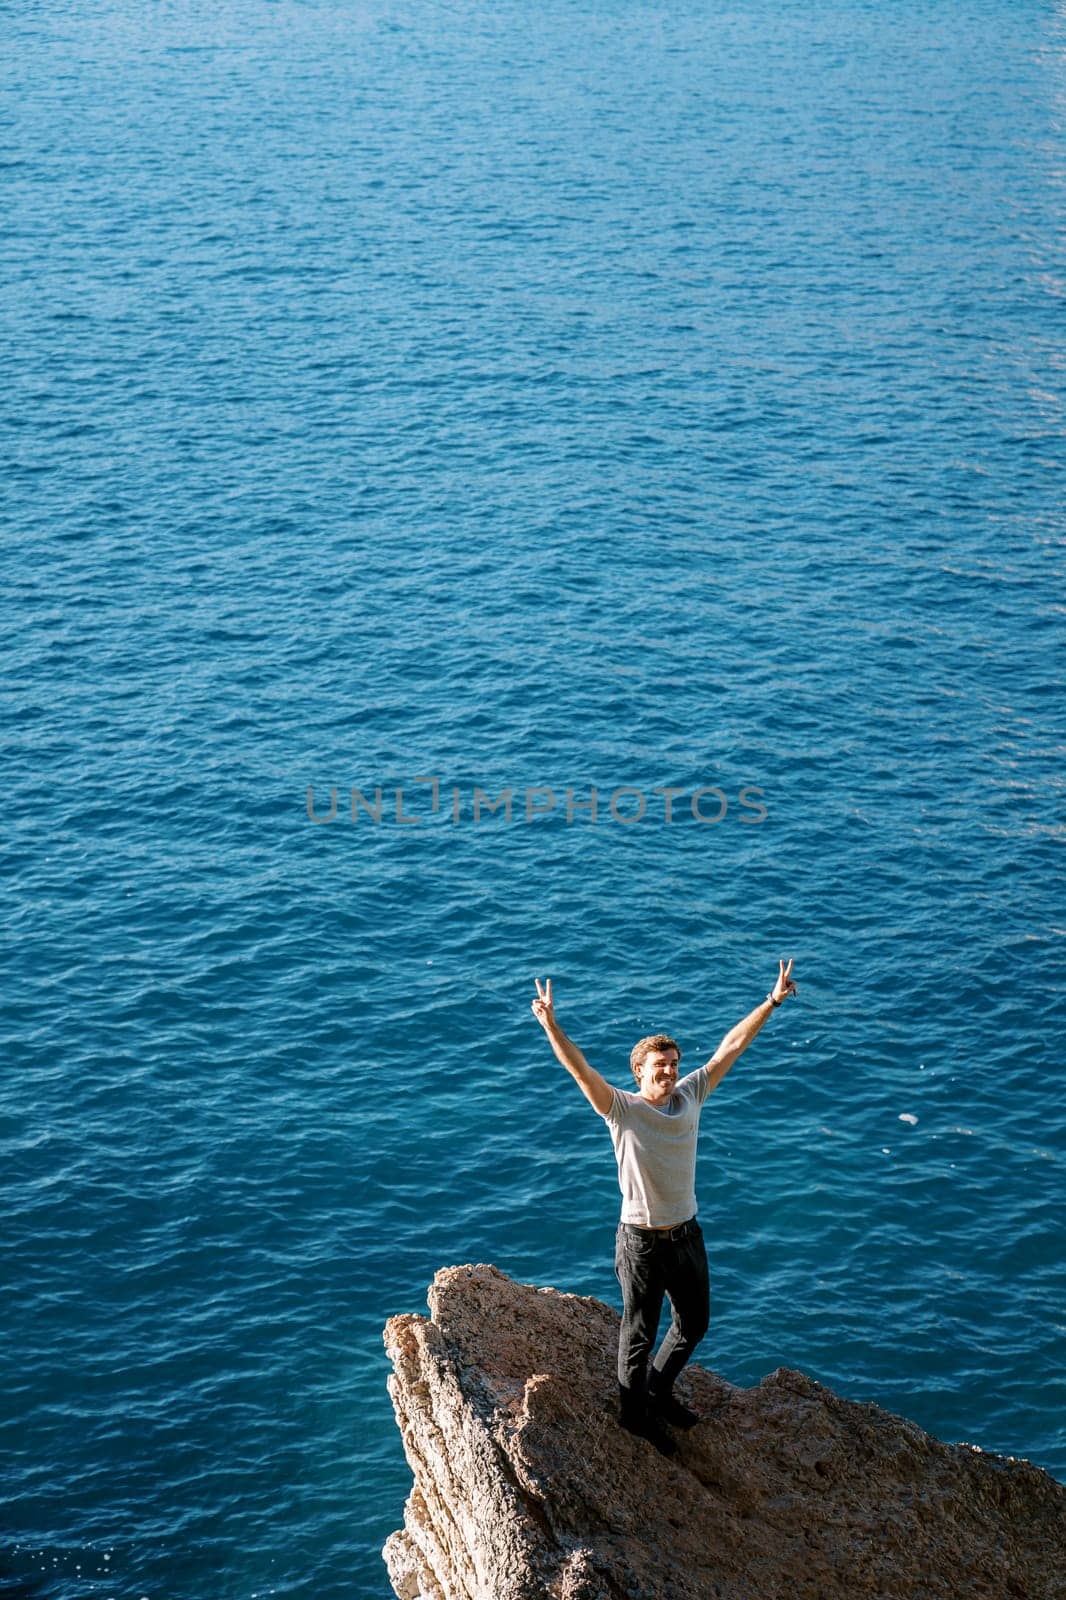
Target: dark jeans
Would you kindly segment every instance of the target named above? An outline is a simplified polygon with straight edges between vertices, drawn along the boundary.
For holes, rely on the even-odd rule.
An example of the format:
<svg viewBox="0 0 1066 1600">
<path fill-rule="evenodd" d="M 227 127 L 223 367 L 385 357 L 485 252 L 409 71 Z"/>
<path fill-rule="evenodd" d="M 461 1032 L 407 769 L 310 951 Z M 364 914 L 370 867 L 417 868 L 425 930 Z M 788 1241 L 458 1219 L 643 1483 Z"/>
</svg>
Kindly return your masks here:
<svg viewBox="0 0 1066 1600">
<path fill-rule="evenodd" d="M 666 1234 L 642 1230 L 625 1223 L 619 1225 L 616 1238 L 615 1270 L 622 1290 L 623 1310 L 618 1351 L 618 1381 L 625 1390 L 643 1392 L 647 1384 L 649 1359 L 657 1333 L 664 1296 L 668 1296 L 673 1314 L 670 1326 L 654 1359 L 655 1387 L 666 1394 L 704 1336 L 709 1324 L 709 1274 L 702 1230 L 695 1218 Z"/>
</svg>

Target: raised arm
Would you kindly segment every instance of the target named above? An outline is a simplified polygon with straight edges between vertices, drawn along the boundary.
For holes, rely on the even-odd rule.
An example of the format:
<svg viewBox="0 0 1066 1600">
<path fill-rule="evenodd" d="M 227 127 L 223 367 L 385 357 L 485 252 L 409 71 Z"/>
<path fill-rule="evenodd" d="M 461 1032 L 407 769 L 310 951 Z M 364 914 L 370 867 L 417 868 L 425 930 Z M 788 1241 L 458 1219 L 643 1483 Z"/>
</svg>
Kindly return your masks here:
<svg viewBox="0 0 1066 1600">
<path fill-rule="evenodd" d="M 772 990 L 759 1005 L 727 1033 L 706 1065 L 709 1077 L 708 1094 L 712 1091 L 726 1074 L 732 1065 L 754 1039 L 774 1009 L 785 999 L 797 993 L 797 986 L 791 977 L 793 961 L 790 957 L 786 968 L 784 960 L 779 960 L 779 975 Z"/>
<path fill-rule="evenodd" d="M 537 997 L 531 1003 L 531 1009 L 543 1027 L 556 1058 L 569 1072 L 597 1112 L 605 1116 L 611 1105 L 612 1089 L 600 1073 L 591 1067 L 581 1050 L 565 1035 L 554 1015 L 551 979 L 546 979 L 544 989 L 536 979 Z"/>
</svg>

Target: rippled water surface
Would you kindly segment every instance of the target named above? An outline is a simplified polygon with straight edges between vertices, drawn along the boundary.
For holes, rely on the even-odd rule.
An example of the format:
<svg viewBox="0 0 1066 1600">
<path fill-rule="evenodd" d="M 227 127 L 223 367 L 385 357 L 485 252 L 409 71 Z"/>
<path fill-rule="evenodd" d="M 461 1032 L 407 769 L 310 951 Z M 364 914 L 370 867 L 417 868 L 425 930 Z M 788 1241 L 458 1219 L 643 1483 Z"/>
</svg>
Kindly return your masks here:
<svg viewBox="0 0 1066 1600">
<path fill-rule="evenodd" d="M 385 1389 L 383 1320 L 419 1308 L 436 1267 L 466 1259 L 612 1301 L 616 1184 L 608 1134 L 552 1060 L 529 1009 L 534 974 L 554 976 L 560 1020 L 616 1083 L 637 1035 L 666 1027 L 696 1066 L 794 954 L 800 987 L 706 1106 L 698 1179 L 715 1304 L 703 1360 L 745 1385 L 783 1363 L 961 1439 L 1066 1473 L 1063 1366 L 1062 833 L 1062 6 L 1001 0 L 700 4 L 237 0 L 28 0 L 3 7 L 2 308 L 5 974 L 0 989 L 5 1525 L 0 1592 L 46 1600 L 344 1600 L 388 1594 L 379 1554 L 410 1481 Z"/>
</svg>

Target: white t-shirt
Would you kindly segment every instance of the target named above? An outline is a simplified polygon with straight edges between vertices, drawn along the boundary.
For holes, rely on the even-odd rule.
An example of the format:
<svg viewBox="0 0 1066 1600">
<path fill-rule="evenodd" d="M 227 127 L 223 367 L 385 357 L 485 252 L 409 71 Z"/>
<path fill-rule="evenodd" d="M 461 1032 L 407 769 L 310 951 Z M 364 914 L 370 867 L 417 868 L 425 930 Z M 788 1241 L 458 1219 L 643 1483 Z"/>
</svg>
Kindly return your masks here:
<svg viewBox="0 0 1066 1600">
<path fill-rule="evenodd" d="M 637 1094 L 612 1088 L 611 1103 L 605 1117 L 615 1149 L 622 1200 L 621 1221 L 645 1226 L 674 1227 L 696 1215 L 695 1164 L 700 1111 L 709 1091 L 707 1069 L 702 1066 L 679 1080 L 668 1102 L 657 1108 Z"/>
</svg>

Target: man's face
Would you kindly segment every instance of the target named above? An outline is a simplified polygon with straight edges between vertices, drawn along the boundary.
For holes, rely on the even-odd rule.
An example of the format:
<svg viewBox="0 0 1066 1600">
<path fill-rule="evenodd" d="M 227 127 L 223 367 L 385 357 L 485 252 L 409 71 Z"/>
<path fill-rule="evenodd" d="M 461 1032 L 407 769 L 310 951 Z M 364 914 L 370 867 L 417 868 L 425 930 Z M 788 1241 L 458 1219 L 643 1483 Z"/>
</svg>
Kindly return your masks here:
<svg viewBox="0 0 1066 1600">
<path fill-rule="evenodd" d="M 645 1055 L 640 1067 L 639 1082 L 639 1095 L 653 1105 L 663 1104 L 669 1099 L 677 1082 L 679 1053 L 671 1047 L 664 1050 L 652 1050 Z"/>
</svg>

